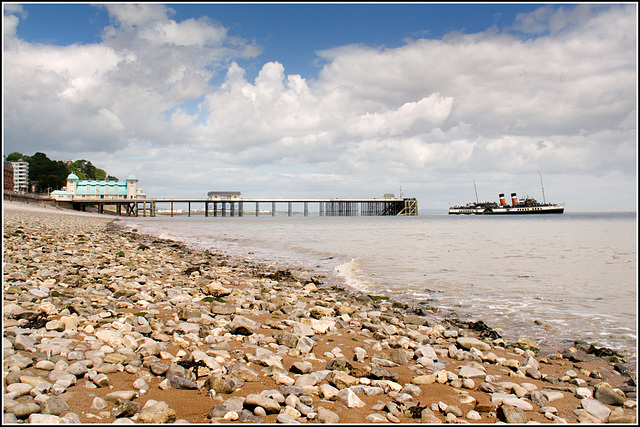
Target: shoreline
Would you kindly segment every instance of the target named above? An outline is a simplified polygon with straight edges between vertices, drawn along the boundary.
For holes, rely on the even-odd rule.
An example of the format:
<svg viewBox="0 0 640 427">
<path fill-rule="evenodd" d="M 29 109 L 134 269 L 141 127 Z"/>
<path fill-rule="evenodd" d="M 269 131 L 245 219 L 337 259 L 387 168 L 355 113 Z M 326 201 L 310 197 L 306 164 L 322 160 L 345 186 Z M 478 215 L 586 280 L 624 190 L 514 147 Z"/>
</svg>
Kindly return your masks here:
<svg viewBox="0 0 640 427">
<path fill-rule="evenodd" d="M 547 296 L 544 290 L 538 290 L 537 296 L 529 301 L 519 301 L 513 305 L 522 306 L 522 311 L 515 312 L 510 304 L 498 299 L 495 303 L 476 291 L 473 297 L 461 294 L 458 288 L 449 287 L 460 278 L 453 276 L 448 280 L 441 277 L 438 279 L 448 284 L 443 287 L 429 284 L 431 278 L 425 273 L 425 284 L 421 286 L 413 283 L 421 283 L 419 277 L 404 278 L 386 287 L 380 276 L 380 270 L 360 270 L 359 252 L 349 258 L 340 251 L 326 252 L 321 246 L 301 245 L 302 251 L 295 240 L 288 239 L 289 245 L 297 249 L 287 249 L 283 244 L 262 246 L 252 240 L 251 233 L 260 231 L 261 226 L 270 227 L 268 223 L 260 225 L 251 224 L 246 228 L 240 224 L 245 220 L 233 221 L 231 227 L 240 233 L 236 236 L 234 232 L 224 231 L 226 227 L 214 227 L 225 235 L 208 234 L 208 228 L 195 221 L 193 231 L 186 231 L 193 224 L 185 218 L 179 219 L 176 225 L 171 221 L 163 221 L 159 224 L 139 218 L 126 217 L 121 220 L 128 227 L 138 228 L 140 232 L 177 240 L 190 246 L 193 250 L 216 249 L 242 259 L 251 259 L 263 264 L 274 264 L 284 268 L 310 267 L 316 275 L 324 277 L 325 281 L 341 285 L 356 292 L 382 293 L 399 302 L 430 311 L 445 319 L 469 321 L 481 320 L 499 332 L 505 340 L 514 341 L 521 337 L 533 338 L 544 353 L 560 352 L 578 342 L 593 344 L 597 347 L 605 347 L 626 355 L 629 360 L 635 362 L 637 352 L 635 303 L 624 307 L 623 316 L 615 303 L 596 307 L 599 319 L 615 316 L 600 327 L 574 319 L 588 319 L 594 314 L 593 307 L 585 309 L 570 307 L 576 301 L 568 299 L 563 303 L 568 313 L 575 311 L 575 315 L 554 312 L 563 295 Z M 352 263 L 357 265 L 355 269 L 361 274 L 354 275 L 350 272 Z M 398 287 L 403 279 L 411 285 Z M 378 264 L 369 255 L 367 263 Z M 486 273 L 478 272 L 481 279 L 487 279 Z M 482 296 L 480 306 L 475 305 L 478 296 Z M 295 222 L 293 228 L 286 226 L 289 231 L 296 232 Z M 310 258 L 309 253 L 317 253 L 317 257 Z M 325 257 L 330 255 L 331 261 L 325 261 Z M 231 245 L 227 246 L 226 240 L 232 241 Z M 565 314 L 568 323 L 563 321 Z"/>
<path fill-rule="evenodd" d="M 125 231 L 114 217 L 48 208 L 18 206 L 10 202 L 4 204 L 6 279 L 3 283 L 4 418 L 37 419 L 45 416 L 80 420 L 84 423 L 112 422 L 119 418 L 144 423 L 151 415 L 167 417 L 161 422 L 183 421 L 195 423 L 246 421 L 281 422 L 313 422 L 319 420 L 343 423 L 386 422 L 453 422 L 490 423 L 518 418 L 519 422 L 600 421 L 631 423 L 636 421 L 635 367 L 625 366 L 610 349 L 597 349 L 604 357 L 595 357 L 579 345 L 559 353 L 542 354 L 530 339 L 507 344 L 481 321 L 470 324 L 451 321 L 378 295 L 368 295 L 337 287 L 326 287 L 303 268 L 280 270 L 220 253 L 193 251 L 181 243 Z M 75 378 L 64 388 L 54 373 L 58 370 Z M 53 414 L 46 402 L 66 403 L 68 409 Z M 33 413 L 17 412 L 32 403 Z M 121 392 L 117 399 L 108 394 Z"/>
</svg>

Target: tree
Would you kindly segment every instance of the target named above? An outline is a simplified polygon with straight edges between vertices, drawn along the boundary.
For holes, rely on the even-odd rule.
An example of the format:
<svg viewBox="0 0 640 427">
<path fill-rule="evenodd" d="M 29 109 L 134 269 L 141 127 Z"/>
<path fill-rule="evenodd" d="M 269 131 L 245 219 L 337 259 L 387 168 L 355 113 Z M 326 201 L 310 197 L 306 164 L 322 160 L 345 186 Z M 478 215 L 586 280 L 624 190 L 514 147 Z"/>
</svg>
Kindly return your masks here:
<svg viewBox="0 0 640 427">
<path fill-rule="evenodd" d="M 29 165 L 29 179 L 30 185 L 35 184 L 35 191 L 41 193 L 62 188 L 66 185 L 66 179 L 69 173 L 66 164 L 60 161 L 53 161 L 48 158 L 46 154 L 38 152 L 32 156 L 27 158 Z"/>
<path fill-rule="evenodd" d="M 13 162 L 22 160 L 25 156 L 22 154 L 18 152 L 14 152 L 7 155 L 5 160 L 9 162 Z"/>
<path fill-rule="evenodd" d="M 75 173 L 81 180 L 108 180 L 107 175 L 105 171 L 94 166 L 91 162 L 84 159 L 80 159 L 69 164 L 70 171 Z"/>
</svg>

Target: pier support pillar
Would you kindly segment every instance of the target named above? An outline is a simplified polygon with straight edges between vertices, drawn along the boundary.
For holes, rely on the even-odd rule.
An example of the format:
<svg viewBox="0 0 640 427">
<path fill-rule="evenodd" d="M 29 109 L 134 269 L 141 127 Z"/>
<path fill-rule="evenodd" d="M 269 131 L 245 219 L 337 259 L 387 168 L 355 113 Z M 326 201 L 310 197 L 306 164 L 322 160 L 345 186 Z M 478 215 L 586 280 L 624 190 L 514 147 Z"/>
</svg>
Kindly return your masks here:
<svg viewBox="0 0 640 427">
<path fill-rule="evenodd" d="M 308 216 L 308 202 L 304 202 L 304 215 L 305 217 Z"/>
<path fill-rule="evenodd" d="M 239 202 L 238 203 L 238 215 L 239 217 L 243 217 L 243 202 L 241 201 Z"/>
<path fill-rule="evenodd" d="M 292 202 L 288 202 L 288 216 L 292 216 Z"/>
<path fill-rule="evenodd" d="M 256 202 L 255 209 L 255 215 L 256 217 L 259 216 L 259 202 Z"/>
<path fill-rule="evenodd" d="M 276 210 L 276 202 L 272 202 L 272 216 L 275 216 Z"/>
</svg>

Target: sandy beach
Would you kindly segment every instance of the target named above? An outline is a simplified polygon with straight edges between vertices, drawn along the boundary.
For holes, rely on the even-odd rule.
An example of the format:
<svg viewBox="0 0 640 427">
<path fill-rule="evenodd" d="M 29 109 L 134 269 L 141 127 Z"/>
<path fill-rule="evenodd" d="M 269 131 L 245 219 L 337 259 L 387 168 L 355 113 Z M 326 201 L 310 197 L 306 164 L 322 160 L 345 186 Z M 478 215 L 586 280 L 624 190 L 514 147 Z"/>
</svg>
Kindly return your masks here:
<svg viewBox="0 0 640 427">
<path fill-rule="evenodd" d="M 3 412 L 5 423 L 233 423 L 244 422 L 291 423 L 511 423 L 636 423 L 636 367 L 614 351 L 581 343 L 557 353 L 547 353 L 527 338 L 508 343 L 481 322 L 470 324 L 439 318 L 436 313 L 394 302 L 381 295 L 368 295 L 326 285 L 303 268 L 284 270 L 215 252 L 196 252 L 177 242 L 138 234 L 137 230 L 120 228 L 116 217 L 5 201 L 3 208 Z"/>
</svg>

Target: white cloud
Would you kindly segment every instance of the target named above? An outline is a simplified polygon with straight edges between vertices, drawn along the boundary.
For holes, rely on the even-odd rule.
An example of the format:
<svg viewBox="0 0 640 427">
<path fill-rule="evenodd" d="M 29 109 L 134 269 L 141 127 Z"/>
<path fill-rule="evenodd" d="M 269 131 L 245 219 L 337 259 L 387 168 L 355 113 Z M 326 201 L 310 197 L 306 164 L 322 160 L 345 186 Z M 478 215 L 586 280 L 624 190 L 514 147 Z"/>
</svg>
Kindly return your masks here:
<svg viewBox="0 0 640 427">
<path fill-rule="evenodd" d="M 203 192 L 216 188 L 271 191 L 261 180 L 267 177 L 274 191 L 302 196 L 310 190 L 335 198 L 352 185 L 350 192 L 391 192 L 404 181 L 419 192 L 439 181 L 448 195 L 415 194 L 439 206 L 453 198 L 472 176 L 480 176 L 490 187 L 509 176 L 526 174 L 536 181 L 538 172 L 577 180 L 600 176 L 624 177 L 626 189 L 635 197 L 637 145 L 637 42 L 635 5 L 563 8 L 542 7 L 533 13 L 519 16 L 513 26 L 520 32 L 542 35 L 524 40 L 495 30 L 474 34 L 452 33 L 441 40 L 418 39 L 396 48 L 349 45 L 317 53 L 325 64 L 316 79 L 287 73 L 284 64 L 274 61 L 265 63 L 254 82 L 247 80 L 244 70 L 234 61 L 258 54 L 260 47 L 229 35 L 225 27 L 206 18 L 173 21 L 171 8 L 162 5 L 107 5 L 113 25 L 105 29 L 103 43 L 66 46 L 32 45 L 14 37 L 21 10 L 5 10 L 4 90 L 5 106 L 5 145 L 28 154 L 39 150 L 65 158 L 87 158 L 111 172 L 126 176 L 133 171 L 148 194 Z M 218 73 L 227 73 L 223 83 L 213 87 L 212 78 Z"/>
</svg>

